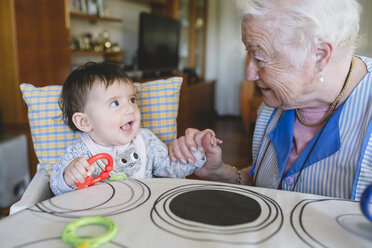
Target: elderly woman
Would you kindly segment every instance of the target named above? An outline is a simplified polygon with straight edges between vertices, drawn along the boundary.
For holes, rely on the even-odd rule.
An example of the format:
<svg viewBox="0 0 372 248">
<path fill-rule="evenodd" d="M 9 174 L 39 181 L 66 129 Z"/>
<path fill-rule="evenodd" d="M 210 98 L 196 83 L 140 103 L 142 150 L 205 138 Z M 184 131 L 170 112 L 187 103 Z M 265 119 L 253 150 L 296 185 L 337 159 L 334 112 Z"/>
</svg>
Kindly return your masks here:
<svg viewBox="0 0 372 248">
<path fill-rule="evenodd" d="M 206 145 L 207 164 L 195 174 L 204 179 L 309 193 L 358 200 L 366 186 L 372 182 L 372 118 L 372 59 L 353 55 L 358 35 L 360 7 L 356 0 L 246 0 L 236 2 L 242 14 L 242 39 L 250 58 L 246 71 L 246 76 L 249 81 L 254 81 L 263 94 L 263 102 L 259 110 L 253 140 L 253 166 L 241 170 L 222 162 L 221 148 L 217 145 L 211 146 Z M 196 129 L 186 129 L 185 136 L 174 141 L 170 149 L 171 160 L 194 161 L 190 151 L 195 149 L 194 137 L 200 131 Z"/>
</svg>

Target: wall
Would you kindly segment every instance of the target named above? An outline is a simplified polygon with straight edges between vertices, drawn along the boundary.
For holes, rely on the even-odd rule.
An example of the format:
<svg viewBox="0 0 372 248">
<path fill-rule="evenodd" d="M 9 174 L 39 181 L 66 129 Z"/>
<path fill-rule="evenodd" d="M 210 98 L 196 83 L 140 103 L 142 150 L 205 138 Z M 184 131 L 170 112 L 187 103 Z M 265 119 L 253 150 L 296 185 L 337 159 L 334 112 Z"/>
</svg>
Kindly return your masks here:
<svg viewBox="0 0 372 248">
<path fill-rule="evenodd" d="M 102 31 L 107 30 L 110 34 L 110 39 L 114 42 L 118 42 L 121 49 L 125 51 L 124 56 L 124 62 L 131 66 L 133 57 L 135 56 L 138 45 L 139 19 L 139 14 L 142 12 L 150 12 L 150 4 L 138 3 L 133 1 L 115 0 L 105 0 L 105 5 L 109 11 L 108 16 L 113 17 L 120 18 L 124 21 L 120 23 L 114 22 L 99 21 L 94 24 L 90 24 L 88 20 L 73 18 L 71 20 L 71 24 L 70 33 L 74 35 L 85 33 L 92 33 L 93 37 L 97 37 Z M 88 60 L 103 61 L 103 57 L 98 55 L 80 56 L 73 55 L 72 60 L 72 65 L 81 64 L 87 62 Z"/>
<path fill-rule="evenodd" d="M 372 57 L 372 18 L 371 14 L 372 10 L 372 1 L 370 0 L 359 0 L 359 1 L 363 8 L 362 11 L 360 27 L 360 42 L 359 46 L 356 51 L 356 54 Z"/>
<path fill-rule="evenodd" d="M 215 98 L 215 109 L 219 115 L 240 115 L 240 85 L 245 76 L 244 67 L 246 55 L 245 49 L 241 39 L 241 31 L 240 18 L 236 15 L 234 3 L 232 1 L 220 0 L 208 0 L 208 7 L 207 33 L 206 68 L 206 80 L 216 79 Z"/>
</svg>

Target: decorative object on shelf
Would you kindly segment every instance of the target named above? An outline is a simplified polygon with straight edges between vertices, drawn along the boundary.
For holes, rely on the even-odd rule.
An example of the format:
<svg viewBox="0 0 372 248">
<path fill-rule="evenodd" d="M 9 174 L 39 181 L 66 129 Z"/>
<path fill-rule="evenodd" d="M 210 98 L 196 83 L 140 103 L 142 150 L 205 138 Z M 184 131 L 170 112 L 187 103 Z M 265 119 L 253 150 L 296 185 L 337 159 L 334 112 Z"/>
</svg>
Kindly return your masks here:
<svg viewBox="0 0 372 248">
<path fill-rule="evenodd" d="M 103 52 L 104 50 L 104 41 L 102 37 L 100 36 L 98 36 L 94 41 L 94 51 L 97 52 Z"/>
<path fill-rule="evenodd" d="M 120 47 L 118 43 L 117 42 L 113 42 L 115 43 L 112 43 L 112 51 L 115 52 L 120 52 Z"/>
<path fill-rule="evenodd" d="M 69 0 L 70 11 L 73 12 L 83 13 L 89 15 L 99 16 L 101 17 L 105 16 L 106 8 L 105 10 L 104 4 L 104 0 Z"/>
<path fill-rule="evenodd" d="M 80 48 L 79 41 L 78 37 L 74 36 L 71 36 L 70 41 L 70 50 L 79 50 Z"/>
<path fill-rule="evenodd" d="M 111 51 L 112 44 L 110 40 L 110 35 L 108 31 L 103 31 L 105 32 L 101 32 L 103 33 L 101 34 L 103 38 L 104 48 L 105 51 Z"/>
<path fill-rule="evenodd" d="M 98 15 L 98 13 L 97 2 L 94 0 L 87 0 L 86 4 L 87 6 L 87 14 L 92 15 Z M 81 0 L 83 1 L 85 0 Z"/>
<path fill-rule="evenodd" d="M 81 54 L 87 54 L 91 51 L 91 54 L 99 53 L 103 53 L 105 56 L 105 61 L 121 62 L 123 53 L 120 48 L 119 43 L 110 41 L 110 35 L 108 31 L 103 31 L 97 38 L 93 38 L 92 34 L 88 33 L 77 36 L 71 36 L 71 43 L 70 45 L 71 51 L 84 52 Z M 80 54 L 79 52 L 74 54 Z"/>
<path fill-rule="evenodd" d="M 69 3 L 70 11 L 75 12 L 82 12 L 82 8 L 81 1 L 79 0 L 70 0 Z"/>
<path fill-rule="evenodd" d="M 97 6 L 98 16 L 102 17 L 106 15 L 105 14 L 104 1 L 102 0 L 97 0 Z"/>
<path fill-rule="evenodd" d="M 82 38 L 80 44 L 80 49 L 83 50 L 92 50 L 93 44 L 93 40 L 92 35 L 91 33 L 87 33 L 83 35 L 82 34 Z"/>
</svg>

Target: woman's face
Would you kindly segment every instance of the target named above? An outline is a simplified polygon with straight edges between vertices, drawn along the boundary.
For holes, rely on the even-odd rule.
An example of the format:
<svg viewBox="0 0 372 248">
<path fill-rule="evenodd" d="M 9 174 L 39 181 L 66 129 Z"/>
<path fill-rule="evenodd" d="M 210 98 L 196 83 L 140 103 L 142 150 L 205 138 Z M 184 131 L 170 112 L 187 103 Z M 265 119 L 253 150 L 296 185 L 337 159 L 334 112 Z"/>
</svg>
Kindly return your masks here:
<svg viewBox="0 0 372 248">
<path fill-rule="evenodd" d="M 276 35 L 274 25 L 272 29 L 265 28 L 264 21 L 257 20 L 245 19 L 242 24 L 242 38 L 250 57 L 246 70 L 246 77 L 248 81 L 254 81 L 262 93 L 264 103 L 270 107 L 278 107 L 284 109 L 290 109 L 308 106 L 309 98 L 309 94 L 311 94 L 311 85 L 314 80 L 315 75 L 311 60 L 306 58 L 302 66 L 293 66 L 290 61 L 290 56 L 300 55 L 302 58 L 301 50 L 294 47 L 285 46 L 279 51 L 273 46 L 273 39 L 284 39 L 280 35 Z M 282 40 L 275 40 L 280 42 Z"/>
</svg>

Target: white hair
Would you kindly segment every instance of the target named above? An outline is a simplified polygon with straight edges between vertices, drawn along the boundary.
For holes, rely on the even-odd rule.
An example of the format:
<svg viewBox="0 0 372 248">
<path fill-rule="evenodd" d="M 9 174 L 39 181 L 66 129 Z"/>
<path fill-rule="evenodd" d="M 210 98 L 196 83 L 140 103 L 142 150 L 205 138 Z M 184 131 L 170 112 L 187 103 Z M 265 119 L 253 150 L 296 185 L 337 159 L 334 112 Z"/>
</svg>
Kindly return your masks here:
<svg viewBox="0 0 372 248">
<path fill-rule="evenodd" d="M 291 46 L 295 45 L 306 52 L 303 53 L 304 57 L 310 49 L 321 41 L 328 42 L 333 45 L 335 55 L 348 56 L 354 53 L 358 40 L 359 24 L 361 8 L 357 0 L 236 0 L 238 11 L 244 21 L 245 18 L 261 19 L 268 20 L 267 28 L 276 27 L 278 33 L 274 37 L 282 37 L 278 39 L 273 38 L 273 45 L 278 49 L 283 48 L 283 43 Z M 297 62 L 306 58 L 297 58 Z M 274 20 L 276 22 L 269 22 Z"/>
</svg>

